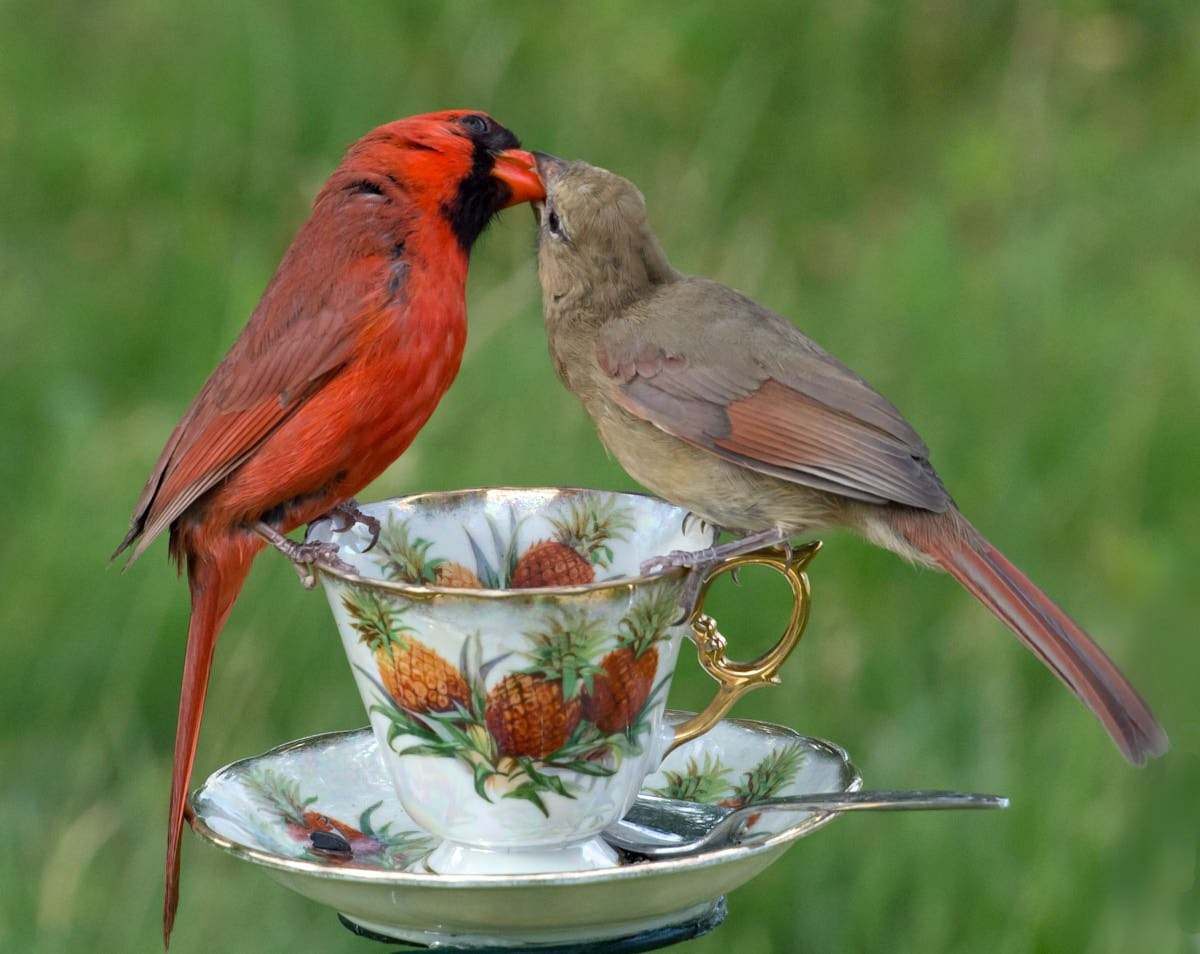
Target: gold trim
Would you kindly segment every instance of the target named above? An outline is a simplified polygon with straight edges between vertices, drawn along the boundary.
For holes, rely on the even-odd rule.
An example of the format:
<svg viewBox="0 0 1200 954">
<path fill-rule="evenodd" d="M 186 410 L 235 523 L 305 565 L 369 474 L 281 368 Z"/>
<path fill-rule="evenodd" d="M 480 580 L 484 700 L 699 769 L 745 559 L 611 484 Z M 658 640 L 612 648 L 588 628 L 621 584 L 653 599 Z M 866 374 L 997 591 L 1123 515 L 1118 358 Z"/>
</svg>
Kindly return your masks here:
<svg viewBox="0 0 1200 954">
<path fill-rule="evenodd" d="M 668 579 L 681 579 L 689 572 L 687 567 L 674 567 L 651 574 L 569 586 L 516 589 L 459 588 L 417 585 L 397 581 L 376 579 L 342 571 L 317 562 L 312 565 L 319 574 L 360 587 L 372 588 L 403 595 L 412 600 L 430 600 L 449 597 L 492 600 L 519 599 L 531 600 L 591 594 L 620 589 L 632 590 L 648 583 Z M 383 499 L 363 506 L 372 507 L 439 499 L 446 500 L 485 496 L 492 494 L 546 495 L 551 498 L 577 494 L 607 494 L 623 497 L 634 497 L 651 501 L 686 514 L 686 510 L 651 494 L 632 491 L 617 491 L 578 487 L 532 487 L 498 486 L 442 491 L 431 491 Z M 311 540 L 311 524 L 305 536 L 306 541 Z"/>
<path fill-rule="evenodd" d="M 690 622 L 701 665 L 718 683 L 717 693 L 705 709 L 677 728 L 664 756 L 683 744 L 707 732 L 722 719 L 741 696 L 755 689 L 780 683 L 778 672 L 802 636 L 808 622 L 811 600 L 811 589 L 805 570 L 821 547 L 819 540 L 793 550 L 778 547 L 730 557 L 709 571 L 701 585 Z M 729 660 L 726 654 L 726 640 L 719 631 L 715 620 L 702 612 L 705 596 L 718 576 L 748 565 L 765 565 L 784 576 L 791 587 L 793 598 L 791 615 L 785 631 L 776 644 L 751 662 L 741 663 Z"/>
</svg>

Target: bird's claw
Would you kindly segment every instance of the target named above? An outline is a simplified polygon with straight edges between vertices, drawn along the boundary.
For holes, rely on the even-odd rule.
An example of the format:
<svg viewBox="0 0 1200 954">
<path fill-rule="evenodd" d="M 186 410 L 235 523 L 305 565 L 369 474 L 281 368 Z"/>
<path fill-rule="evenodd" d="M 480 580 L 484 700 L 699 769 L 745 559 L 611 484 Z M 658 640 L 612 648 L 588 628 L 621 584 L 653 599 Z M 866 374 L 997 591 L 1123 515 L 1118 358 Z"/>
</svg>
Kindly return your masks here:
<svg viewBox="0 0 1200 954">
<path fill-rule="evenodd" d="M 680 616 L 675 620 L 674 625 L 682 625 L 691 617 L 709 568 L 712 564 L 711 548 L 697 551 L 686 551 L 676 550 L 644 561 L 639 567 L 640 573 L 644 576 L 675 568 L 683 568 L 688 569 L 679 597 Z"/>
<path fill-rule="evenodd" d="M 773 529 L 744 536 L 731 542 L 694 551 L 675 550 L 646 560 L 639 566 L 640 574 L 644 576 L 674 568 L 690 568 L 681 591 L 680 603 L 683 613 L 676 624 L 686 621 L 693 613 L 702 588 L 712 569 L 727 559 L 753 552 L 767 546 L 781 546 L 790 561 L 791 551 L 785 532 Z M 738 583 L 737 568 L 733 568 L 734 580 Z"/>
<path fill-rule="evenodd" d="M 675 550 L 666 554 L 654 557 L 642 562 L 639 568 L 640 574 L 644 576 L 674 568 L 685 567 L 695 567 L 711 560 L 711 549 L 692 551 Z"/>
<path fill-rule="evenodd" d="M 338 546 L 330 542 L 314 542 L 299 543 L 287 537 L 265 522 L 258 522 L 252 529 L 290 560 L 295 568 L 304 587 L 310 589 L 315 586 L 316 578 L 313 567 L 318 566 L 344 573 L 355 573 L 354 567 L 340 559 Z"/>
<path fill-rule="evenodd" d="M 378 519 L 366 513 L 359 508 L 357 501 L 352 498 L 337 505 L 317 521 L 329 520 L 335 532 L 343 533 L 348 531 L 358 524 L 365 526 L 370 534 L 370 542 L 361 552 L 366 553 L 371 551 L 378 543 L 381 531 L 381 525 Z"/>
<path fill-rule="evenodd" d="M 355 573 L 355 568 L 340 558 L 338 545 L 327 542 L 315 542 L 300 544 L 293 543 L 295 548 L 291 553 L 283 551 L 293 564 L 305 589 L 312 589 L 316 583 L 316 577 L 313 567 L 318 566 L 344 573 Z"/>
<path fill-rule="evenodd" d="M 679 597 L 680 616 L 675 620 L 674 625 L 683 625 L 690 619 L 696 611 L 702 588 L 713 564 L 699 564 L 690 569 L 685 578 Z"/>
</svg>

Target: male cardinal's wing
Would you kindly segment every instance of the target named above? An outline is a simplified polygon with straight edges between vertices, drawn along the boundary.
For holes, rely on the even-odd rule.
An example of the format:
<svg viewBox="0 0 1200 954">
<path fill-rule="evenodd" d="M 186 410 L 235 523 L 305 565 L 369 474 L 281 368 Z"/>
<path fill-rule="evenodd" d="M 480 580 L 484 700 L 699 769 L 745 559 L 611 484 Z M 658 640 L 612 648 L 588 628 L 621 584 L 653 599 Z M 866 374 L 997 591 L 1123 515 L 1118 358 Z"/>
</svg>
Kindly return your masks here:
<svg viewBox="0 0 1200 954">
<path fill-rule="evenodd" d="M 135 560 L 189 505 L 238 467 L 261 443 L 348 361 L 355 344 L 355 330 L 374 293 L 387 284 L 388 263 L 367 255 L 356 268 L 343 263 L 336 254 L 326 256 L 326 267 L 320 267 L 320 238 L 304 244 L 301 234 L 245 329 L 221 364 L 217 367 L 169 439 L 137 503 L 129 531 L 114 557 L 137 541 L 129 561 Z M 340 280 L 331 278 L 330 261 L 341 267 Z"/>
<path fill-rule="evenodd" d="M 738 464 L 803 485 L 873 503 L 895 502 L 944 513 L 953 504 L 928 461 L 928 449 L 896 409 L 857 375 L 806 338 L 790 323 L 726 287 L 699 278 L 671 284 L 604 328 L 597 342 L 597 362 L 610 379 L 610 393 L 622 407 L 665 431 Z"/>
<path fill-rule="evenodd" d="M 316 389 L 346 362 L 354 340 L 343 328 L 346 316 L 326 310 L 295 322 L 294 332 L 271 342 L 266 334 L 244 335 L 213 374 L 171 436 L 137 504 L 129 532 L 114 556 L 137 541 L 130 563 L 195 500 L 239 466 L 267 436 L 296 411 Z"/>
</svg>

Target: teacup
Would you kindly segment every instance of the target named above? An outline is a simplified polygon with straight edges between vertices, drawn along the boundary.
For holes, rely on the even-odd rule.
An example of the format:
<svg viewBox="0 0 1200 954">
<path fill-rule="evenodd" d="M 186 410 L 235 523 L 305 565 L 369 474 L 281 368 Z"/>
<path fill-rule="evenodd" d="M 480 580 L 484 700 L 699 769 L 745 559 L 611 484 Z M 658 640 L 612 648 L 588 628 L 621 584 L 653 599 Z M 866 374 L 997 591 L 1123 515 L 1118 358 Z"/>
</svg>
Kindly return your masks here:
<svg viewBox="0 0 1200 954">
<path fill-rule="evenodd" d="M 645 778 L 671 749 L 713 727 L 745 691 L 778 682 L 777 671 L 800 638 L 808 613 L 808 583 L 803 571 L 817 545 L 791 553 L 773 549 L 733 558 L 707 571 L 694 608 L 681 605 L 686 568 L 640 576 L 641 562 L 674 550 L 696 551 L 713 545 L 714 532 L 683 510 L 655 498 L 633 494 L 552 488 L 480 490 L 424 494 L 385 501 L 363 508 L 383 526 L 377 545 L 363 553 L 371 537 L 361 524 L 340 533 L 327 521 L 310 528 L 309 540 L 335 543 L 352 572 L 319 566 L 349 662 L 400 800 L 413 821 L 444 841 L 426 863 L 438 873 L 516 873 L 589 869 L 616 864 L 616 854 L 597 835 L 627 812 Z M 794 594 L 790 620 L 777 644 L 750 664 L 730 662 L 714 622 L 700 612 L 707 587 L 717 575 L 750 563 L 767 565 L 785 576 Z M 702 665 L 720 685 L 706 709 L 680 726 L 663 724 L 667 694 L 683 636 L 694 639 Z"/>
</svg>

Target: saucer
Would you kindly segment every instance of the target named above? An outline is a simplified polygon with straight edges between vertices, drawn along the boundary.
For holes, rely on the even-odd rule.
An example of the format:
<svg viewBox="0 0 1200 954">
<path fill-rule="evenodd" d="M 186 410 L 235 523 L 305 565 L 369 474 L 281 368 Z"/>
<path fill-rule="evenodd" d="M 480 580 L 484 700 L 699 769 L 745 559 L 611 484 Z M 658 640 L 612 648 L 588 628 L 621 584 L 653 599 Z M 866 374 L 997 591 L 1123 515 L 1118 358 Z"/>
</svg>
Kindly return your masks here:
<svg viewBox="0 0 1200 954">
<path fill-rule="evenodd" d="M 713 921 L 714 912 L 723 912 L 723 896 L 751 879 L 782 855 L 789 845 L 837 817 L 828 813 L 777 813 L 757 819 L 741 844 L 678 859 L 653 861 L 625 858 L 618 867 L 597 870 L 507 875 L 447 875 L 431 870 L 427 859 L 440 842 L 417 828 L 400 807 L 371 731 L 367 728 L 305 738 L 219 769 L 191 796 L 189 819 L 194 832 L 236 857 L 259 865 L 284 886 L 336 910 L 348 925 L 366 935 L 420 945 L 478 947 L 583 944 Z M 742 807 L 763 798 L 818 791 L 850 791 L 862 787 L 859 774 L 842 748 L 770 723 L 730 719 L 673 752 L 644 783 L 642 792 Z M 670 711 L 668 719 L 680 723 L 690 714 Z"/>
</svg>

